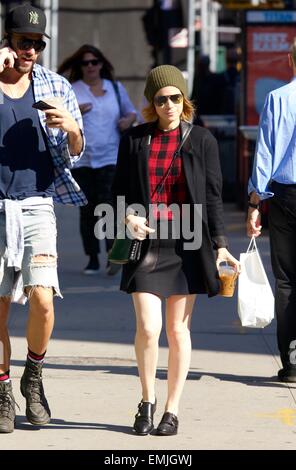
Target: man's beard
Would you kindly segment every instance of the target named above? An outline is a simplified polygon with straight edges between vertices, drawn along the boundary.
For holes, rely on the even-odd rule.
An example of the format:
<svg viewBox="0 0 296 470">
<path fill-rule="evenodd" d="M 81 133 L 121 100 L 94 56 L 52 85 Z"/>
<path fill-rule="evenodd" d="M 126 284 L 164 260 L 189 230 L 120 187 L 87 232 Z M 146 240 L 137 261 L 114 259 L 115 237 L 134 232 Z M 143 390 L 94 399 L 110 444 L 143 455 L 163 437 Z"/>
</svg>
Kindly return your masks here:
<svg viewBox="0 0 296 470">
<path fill-rule="evenodd" d="M 15 69 L 18 73 L 23 74 L 30 73 L 33 67 L 34 63 L 33 61 L 29 64 L 31 65 L 23 66 L 25 65 L 20 65 L 20 63 L 19 59 L 15 59 L 14 66 Z"/>
</svg>

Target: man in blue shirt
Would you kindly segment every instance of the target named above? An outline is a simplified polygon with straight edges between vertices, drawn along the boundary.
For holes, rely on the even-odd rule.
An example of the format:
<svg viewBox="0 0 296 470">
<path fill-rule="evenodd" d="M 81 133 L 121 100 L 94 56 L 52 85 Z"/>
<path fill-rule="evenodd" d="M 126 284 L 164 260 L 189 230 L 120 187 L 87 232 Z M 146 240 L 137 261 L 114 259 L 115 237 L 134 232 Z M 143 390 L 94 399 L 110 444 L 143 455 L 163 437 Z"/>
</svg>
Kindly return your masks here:
<svg viewBox="0 0 296 470">
<path fill-rule="evenodd" d="M 47 346 L 52 332 L 54 321 L 53 295 L 61 296 L 57 276 L 56 229 L 53 201 L 81 205 L 87 201 L 71 175 L 70 169 L 82 154 L 84 146 L 81 114 L 71 85 L 62 77 L 37 64 L 37 60 L 46 43 L 44 42 L 46 19 L 43 11 L 29 4 L 23 4 L 10 11 L 6 17 L 4 43 L 0 51 L 0 236 L 0 434 L 14 431 L 15 405 L 9 373 L 11 349 L 7 326 L 10 304 L 13 300 L 22 303 L 28 298 L 29 314 L 27 329 L 28 354 L 24 373 L 21 379 L 21 392 L 26 400 L 26 415 L 29 422 L 39 426 L 47 424 L 50 419 L 50 411 L 44 392 L 42 381 L 42 367 Z M 31 105 L 40 100 L 54 104 L 54 108 L 44 111 L 38 110 Z"/>
<path fill-rule="evenodd" d="M 279 380 L 286 382 L 296 382 L 296 37 L 288 56 L 289 64 L 293 72 L 293 78 L 290 83 L 269 93 L 261 115 L 254 161 L 252 175 L 249 181 L 248 192 L 250 196 L 249 203 L 247 225 L 247 235 L 257 237 L 261 234 L 260 215 L 260 201 L 270 198 L 269 209 L 269 227 L 272 268 L 276 280 L 275 291 L 275 306 L 277 321 L 277 332 L 278 346 L 283 367 L 278 373 Z"/>
</svg>

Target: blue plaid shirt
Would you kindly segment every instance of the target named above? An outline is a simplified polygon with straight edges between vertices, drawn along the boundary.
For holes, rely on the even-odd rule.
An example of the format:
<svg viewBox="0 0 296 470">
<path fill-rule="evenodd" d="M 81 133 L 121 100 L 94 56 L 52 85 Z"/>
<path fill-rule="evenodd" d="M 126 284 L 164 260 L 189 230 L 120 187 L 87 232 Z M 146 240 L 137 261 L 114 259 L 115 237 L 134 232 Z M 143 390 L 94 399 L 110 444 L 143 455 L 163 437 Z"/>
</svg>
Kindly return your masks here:
<svg viewBox="0 0 296 470">
<path fill-rule="evenodd" d="M 46 135 L 49 149 L 53 161 L 54 171 L 54 182 L 56 194 L 54 198 L 55 202 L 66 204 L 79 205 L 77 206 L 85 205 L 87 201 L 79 186 L 73 178 L 70 171 L 74 164 L 82 156 L 85 146 L 85 140 L 83 134 L 83 149 L 79 156 L 71 156 L 69 150 L 67 133 L 60 129 L 56 128 L 48 128 L 44 122 L 44 112 L 38 111 L 40 123 L 43 128 Z M 69 82 L 63 77 L 35 63 L 33 70 L 33 88 L 36 101 L 43 100 L 47 98 L 58 97 L 62 98 L 65 107 L 77 122 L 83 133 L 83 127 L 82 118 L 75 95 Z"/>
</svg>

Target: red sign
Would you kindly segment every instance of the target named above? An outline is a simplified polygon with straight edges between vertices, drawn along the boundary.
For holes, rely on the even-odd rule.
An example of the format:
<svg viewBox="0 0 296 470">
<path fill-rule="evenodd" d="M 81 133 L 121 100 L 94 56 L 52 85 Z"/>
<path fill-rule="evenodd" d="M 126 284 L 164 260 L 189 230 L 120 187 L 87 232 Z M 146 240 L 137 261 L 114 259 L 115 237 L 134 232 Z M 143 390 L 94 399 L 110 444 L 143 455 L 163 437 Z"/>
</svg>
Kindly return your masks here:
<svg viewBox="0 0 296 470">
<path fill-rule="evenodd" d="M 253 25 L 247 26 L 247 45 L 246 76 L 247 80 L 246 85 L 246 125 L 258 125 L 259 118 L 267 93 L 288 83 L 292 77 L 292 71 L 289 67 L 288 62 L 288 55 L 293 39 L 296 35 L 296 28 L 294 24 L 290 24 L 280 25 L 277 24 L 273 25 Z"/>
</svg>

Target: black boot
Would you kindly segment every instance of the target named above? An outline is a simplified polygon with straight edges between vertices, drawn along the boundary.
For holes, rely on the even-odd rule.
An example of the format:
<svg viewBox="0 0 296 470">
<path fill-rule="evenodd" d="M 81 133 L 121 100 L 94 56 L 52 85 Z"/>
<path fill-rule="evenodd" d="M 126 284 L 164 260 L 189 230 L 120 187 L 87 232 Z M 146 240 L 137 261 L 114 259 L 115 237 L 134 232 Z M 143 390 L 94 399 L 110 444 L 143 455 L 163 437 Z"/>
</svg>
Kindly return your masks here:
<svg viewBox="0 0 296 470">
<path fill-rule="evenodd" d="M 15 418 L 16 414 L 15 409 L 15 402 L 12 390 L 12 385 L 10 381 L 8 382 L 0 382 L 0 433 L 10 433 L 14 431 Z"/>
<path fill-rule="evenodd" d="M 152 432 L 154 428 L 153 421 L 153 416 L 156 409 L 156 405 L 157 401 L 153 404 L 149 402 L 145 402 L 142 400 L 138 406 L 138 412 L 135 416 L 135 420 L 133 428 L 136 433 L 140 435 L 147 435 Z"/>
<path fill-rule="evenodd" d="M 29 422 L 34 425 L 40 426 L 49 423 L 51 414 L 44 392 L 42 381 L 42 363 L 35 363 L 29 360 L 27 360 L 24 372 L 21 381 L 21 393 L 26 399 L 26 415 Z"/>
</svg>

